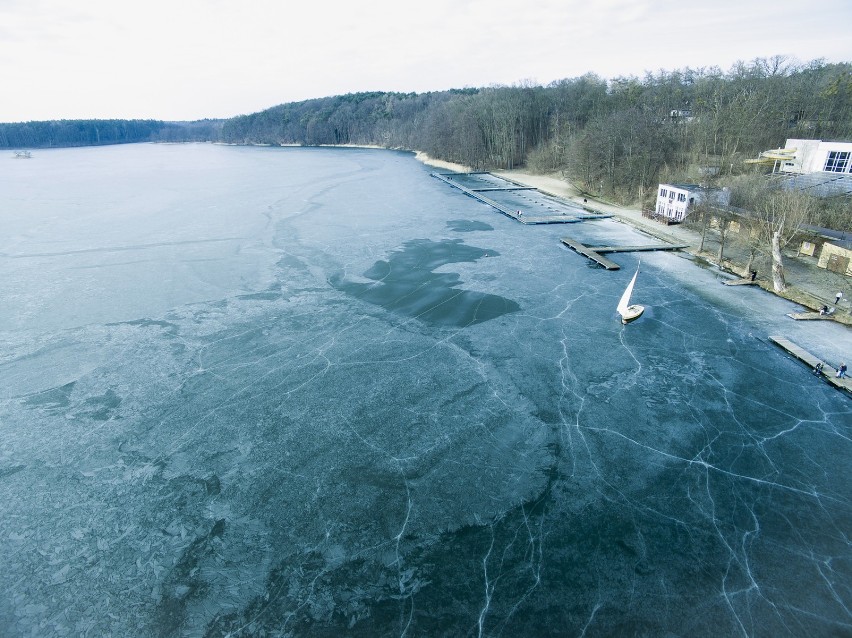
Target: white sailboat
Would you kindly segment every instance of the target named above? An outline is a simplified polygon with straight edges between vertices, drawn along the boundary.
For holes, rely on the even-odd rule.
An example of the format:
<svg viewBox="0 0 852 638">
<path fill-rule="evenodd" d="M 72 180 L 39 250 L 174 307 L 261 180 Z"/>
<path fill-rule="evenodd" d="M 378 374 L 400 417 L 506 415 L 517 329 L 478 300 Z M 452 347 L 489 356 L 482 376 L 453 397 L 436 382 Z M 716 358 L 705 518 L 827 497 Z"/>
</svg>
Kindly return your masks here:
<svg viewBox="0 0 852 638">
<path fill-rule="evenodd" d="M 640 317 L 644 311 L 644 306 L 636 304 L 630 305 L 630 299 L 639 271 L 639 265 L 637 265 L 637 269 L 630 282 L 622 295 L 622 296 L 616 309 L 621 317 L 622 324 L 626 324 Z"/>
</svg>

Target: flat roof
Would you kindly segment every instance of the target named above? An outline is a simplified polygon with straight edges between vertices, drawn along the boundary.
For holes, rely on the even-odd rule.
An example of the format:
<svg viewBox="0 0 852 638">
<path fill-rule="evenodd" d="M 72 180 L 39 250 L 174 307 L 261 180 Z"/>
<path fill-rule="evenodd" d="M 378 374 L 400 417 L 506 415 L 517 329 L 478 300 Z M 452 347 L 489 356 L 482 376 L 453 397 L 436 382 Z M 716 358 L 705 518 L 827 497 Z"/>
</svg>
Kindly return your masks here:
<svg viewBox="0 0 852 638">
<path fill-rule="evenodd" d="M 684 190 L 697 191 L 706 191 L 723 190 L 718 187 L 704 187 L 700 185 L 696 184 L 687 184 L 665 183 L 661 183 L 660 186 L 667 186 L 677 188 Z"/>
</svg>

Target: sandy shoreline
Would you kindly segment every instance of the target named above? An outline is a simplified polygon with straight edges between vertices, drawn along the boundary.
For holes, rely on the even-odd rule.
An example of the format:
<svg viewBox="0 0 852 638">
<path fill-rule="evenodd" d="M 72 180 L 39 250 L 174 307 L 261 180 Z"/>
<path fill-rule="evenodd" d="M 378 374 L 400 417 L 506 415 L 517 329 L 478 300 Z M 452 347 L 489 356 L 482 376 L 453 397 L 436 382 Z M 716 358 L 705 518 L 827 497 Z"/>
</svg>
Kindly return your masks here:
<svg viewBox="0 0 852 638">
<path fill-rule="evenodd" d="M 564 180 L 557 174 L 542 175 L 534 174 L 524 170 L 519 169 L 511 170 L 493 171 L 494 174 L 503 177 L 514 180 L 529 186 L 533 186 L 544 192 L 574 201 L 582 201 L 583 198 L 579 191 L 568 182 Z"/>
<path fill-rule="evenodd" d="M 472 172 L 473 168 L 463 165 L 432 158 L 424 152 L 420 151 L 415 151 L 415 159 L 427 165 L 456 172 Z"/>
</svg>

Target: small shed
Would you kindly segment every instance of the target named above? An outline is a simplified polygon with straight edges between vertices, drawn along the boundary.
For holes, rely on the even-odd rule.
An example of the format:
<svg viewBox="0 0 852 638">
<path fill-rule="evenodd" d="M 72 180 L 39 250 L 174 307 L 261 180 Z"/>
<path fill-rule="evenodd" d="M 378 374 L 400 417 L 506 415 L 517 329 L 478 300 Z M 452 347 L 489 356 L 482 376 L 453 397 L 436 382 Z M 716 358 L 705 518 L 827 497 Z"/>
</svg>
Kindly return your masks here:
<svg viewBox="0 0 852 638">
<path fill-rule="evenodd" d="M 824 242 L 817 265 L 818 267 L 847 276 L 852 276 L 852 242 Z"/>
</svg>

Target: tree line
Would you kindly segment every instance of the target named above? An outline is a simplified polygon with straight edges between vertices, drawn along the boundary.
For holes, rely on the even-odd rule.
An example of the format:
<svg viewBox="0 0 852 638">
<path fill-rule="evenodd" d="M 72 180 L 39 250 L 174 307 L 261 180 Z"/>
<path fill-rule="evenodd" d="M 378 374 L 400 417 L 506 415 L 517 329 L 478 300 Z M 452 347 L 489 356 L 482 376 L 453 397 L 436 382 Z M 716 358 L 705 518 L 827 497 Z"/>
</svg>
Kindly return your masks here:
<svg viewBox="0 0 852 638">
<path fill-rule="evenodd" d="M 286 104 L 223 122 L 220 141 L 234 143 L 303 144 L 367 144 L 421 150 L 436 158 L 456 162 L 478 169 L 528 167 L 536 171 L 561 172 L 588 192 L 634 203 L 650 197 L 660 181 L 732 176 L 755 170 L 742 163 L 761 151 L 782 146 L 787 138 L 852 139 L 852 64 L 817 61 L 803 64 L 777 57 L 738 64 L 726 73 L 717 68 L 685 69 L 607 80 L 592 74 L 539 86 L 532 83 L 420 94 L 360 93 Z"/>
<path fill-rule="evenodd" d="M 218 138 L 221 121 L 205 120 L 194 122 L 167 122 L 155 120 L 129 120 L 111 119 L 103 120 L 80 120 L 37 121 L 20 123 L 0 123 L 0 148 L 40 148 L 85 146 L 143 142 L 209 141 Z"/>
<path fill-rule="evenodd" d="M 735 64 L 728 72 L 715 67 L 682 69 L 607 79 L 591 74 L 541 85 L 532 83 L 423 93 L 364 92 L 283 104 L 252 114 L 219 121 L 173 123 L 150 120 L 95 120 L 0 124 L 0 148 L 30 148 L 149 141 L 211 141 L 239 144 L 361 144 L 424 151 L 433 157 L 479 169 L 509 169 L 524 166 L 537 172 L 559 172 L 588 193 L 626 203 L 650 202 L 660 181 L 719 181 L 762 169 L 743 164 L 761 151 L 782 146 L 787 138 L 852 139 L 852 63 L 799 62 L 777 56 Z"/>
</svg>

